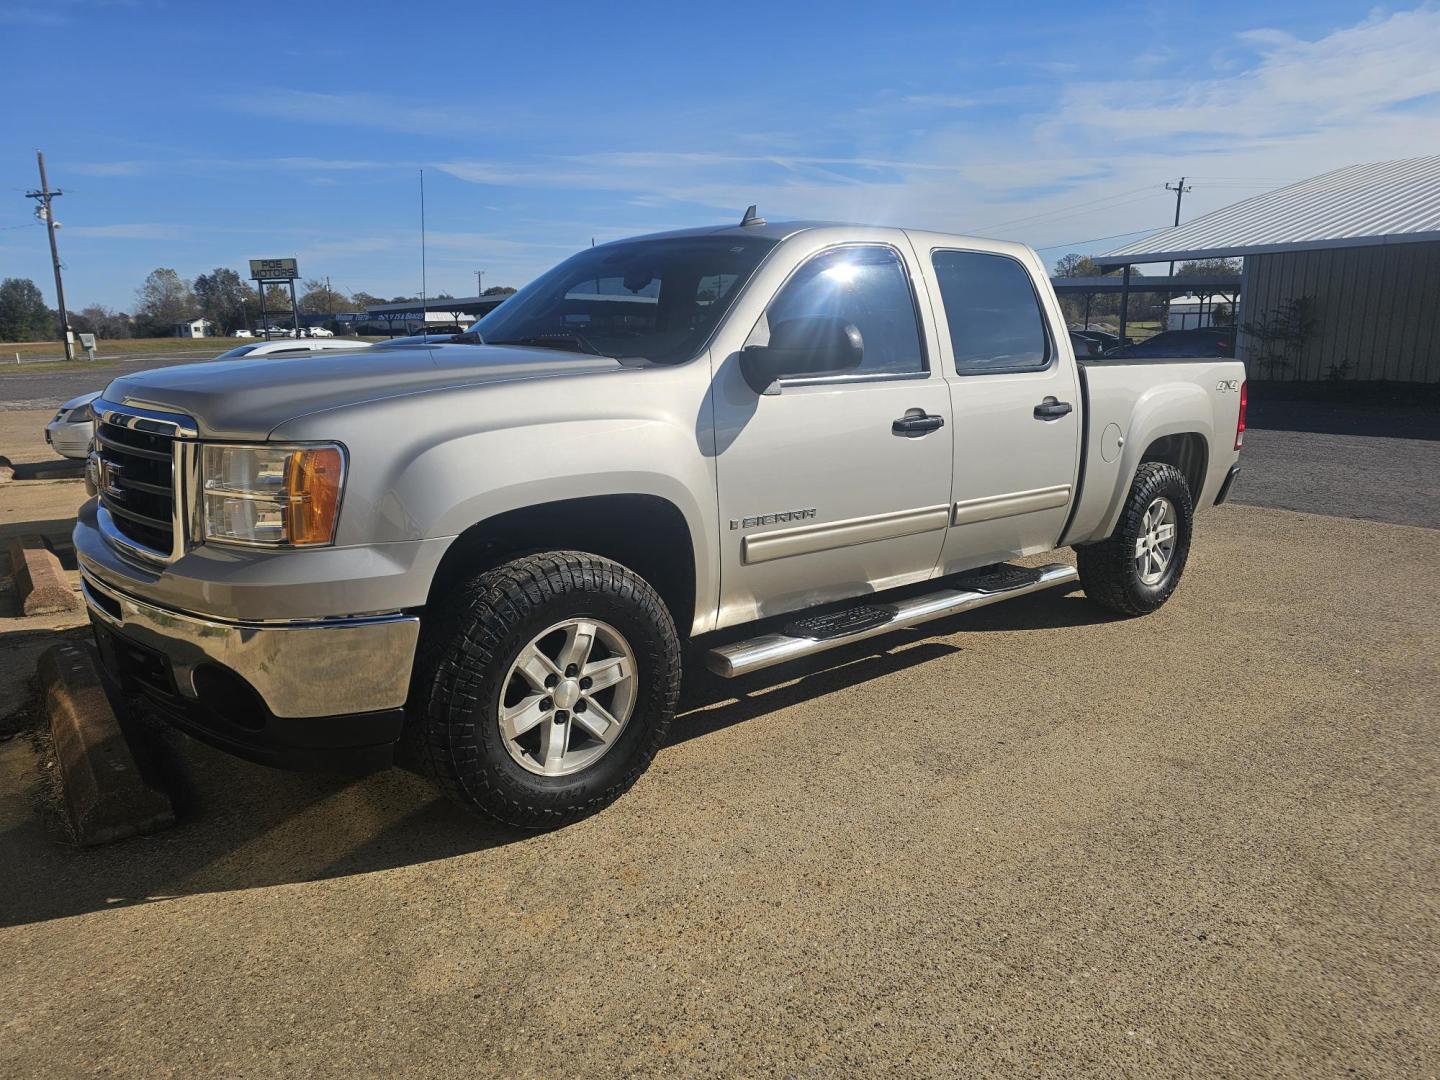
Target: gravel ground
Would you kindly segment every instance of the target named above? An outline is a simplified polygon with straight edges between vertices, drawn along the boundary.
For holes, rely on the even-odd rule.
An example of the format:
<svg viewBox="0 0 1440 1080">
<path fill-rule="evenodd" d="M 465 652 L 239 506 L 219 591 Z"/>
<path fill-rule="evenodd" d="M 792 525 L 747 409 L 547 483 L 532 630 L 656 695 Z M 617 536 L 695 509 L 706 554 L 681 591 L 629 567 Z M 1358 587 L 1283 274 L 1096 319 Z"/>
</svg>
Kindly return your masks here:
<svg viewBox="0 0 1440 1080">
<path fill-rule="evenodd" d="M 1425 1077 L 1440 1070 L 1440 838 L 1436 531 L 1230 505 L 1204 515 L 1186 579 L 1167 608 L 1145 620 L 1109 620 L 1077 595 L 1044 594 L 734 684 L 694 678 L 672 741 L 631 794 L 600 815 L 550 835 L 518 836 L 466 819 L 405 773 L 349 782 L 264 771 L 175 737 L 190 785 L 189 822 L 166 834 L 83 853 L 52 842 L 34 811 L 42 770 L 26 742 L 0 743 L 0 1075 L 339 1075 L 395 1073 L 443 1076 L 1150 1076 Z"/>
</svg>

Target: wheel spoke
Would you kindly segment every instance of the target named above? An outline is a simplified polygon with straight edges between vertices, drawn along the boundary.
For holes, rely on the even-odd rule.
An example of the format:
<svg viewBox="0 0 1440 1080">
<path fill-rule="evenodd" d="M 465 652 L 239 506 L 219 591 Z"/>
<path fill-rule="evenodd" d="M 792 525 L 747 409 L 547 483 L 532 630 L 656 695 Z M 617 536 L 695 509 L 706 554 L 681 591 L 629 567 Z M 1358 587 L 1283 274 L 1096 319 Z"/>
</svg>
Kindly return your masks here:
<svg viewBox="0 0 1440 1080">
<path fill-rule="evenodd" d="M 617 684 L 631 677 L 633 673 L 629 660 L 623 656 L 616 656 L 592 662 L 582 668 L 580 674 L 592 680 L 589 693 L 594 693 Z"/>
<path fill-rule="evenodd" d="M 1139 572 L 1142 578 L 1151 574 L 1151 552 L 1147 549 L 1140 557 L 1138 561 L 1138 566 Z"/>
<path fill-rule="evenodd" d="M 585 711 L 574 713 L 574 720 L 596 737 L 607 743 L 613 741 L 620 731 L 620 725 L 612 715 L 602 706 L 587 698 Z"/>
<path fill-rule="evenodd" d="M 597 628 L 593 622 L 577 621 L 567 627 L 565 641 L 561 647 L 557 659 L 559 665 L 563 670 L 573 665 L 578 669 L 585 666 L 592 650 Z"/>
<path fill-rule="evenodd" d="M 1162 542 L 1172 540 L 1175 534 L 1175 524 L 1160 524 L 1156 530 L 1156 540 Z"/>
<path fill-rule="evenodd" d="M 1167 566 L 1168 558 L 1166 554 L 1162 548 L 1158 547 L 1151 550 L 1151 557 L 1154 563 L 1155 572 L 1163 572 Z"/>
<path fill-rule="evenodd" d="M 569 721 L 561 722 L 552 720 L 541 727 L 540 757 L 546 771 L 554 771 L 559 769 L 567 748 L 569 732 Z"/>
<path fill-rule="evenodd" d="M 525 698 L 512 706 L 503 708 L 501 714 L 502 732 L 506 738 L 513 739 L 532 729 L 546 717 L 547 712 L 540 707 L 545 698 L 544 694 L 536 693 Z"/>
<path fill-rule="evenodd" d="M 546 680 L 551 675 L 558 677 L 564 674 L 560 668 L 533 643 L 522 655 L 516 665 L 516 670 L 537 694 L 547 691 Z"/>
<path fill-rule="evenodd" d="M 1136 539 L 1135 546 L 1135 558 L 1140 559 L 1148 549 L 1148 534 L 1143 534 Z"/>
</svg>

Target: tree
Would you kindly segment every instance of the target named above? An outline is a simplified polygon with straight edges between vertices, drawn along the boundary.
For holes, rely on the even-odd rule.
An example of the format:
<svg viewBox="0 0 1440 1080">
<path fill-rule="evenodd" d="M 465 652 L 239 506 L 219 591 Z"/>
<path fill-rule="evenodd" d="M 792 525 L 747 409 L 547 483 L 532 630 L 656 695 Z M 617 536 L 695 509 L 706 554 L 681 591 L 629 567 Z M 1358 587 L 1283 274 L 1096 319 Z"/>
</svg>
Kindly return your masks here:
<svg viewBox="0 0 1440 1080">
<path fill-rule="evenodd" d="M 517 290 L 515 288 L 507 286 L 492 286 L 484 290 L 482 296 L 506 296 L 514 294 Z"/>
<path fill-rule="evenodd" d="M 318 279 L 312 279 L 304 282 L 304 291 L 298 300 L 301 310 L 308 313 L 330 315 L 355 310 L 353 302 L 342 293 L 331 289 L 326 282 Z"/>
<path fill-rule="evenodd" d="M 1243 332 L 1256 340 L 1259 346 L 1254 357 L 1257 374 L 1274 379 L 1296 369 L 1303 355 L 1304 348 L 1318 321 L 1313 298 L 1302 296 L 1283 301 L 1273 309 L 1242 325 Z"/>
<path fill-rule="evenodd" d="M 102 339 L 123 339 L 131 336 L 130 318 L 126 313 L 113 310 L 100 305 L 93 305 L 70 315 L 70 323 L 76 333 L 91 333 Z"/>
<path fill-rule="evenodd" d="M 0 285 L 0 340 L 13 341 L 52 340 L 58 332 L 58 321 L 55 313 L 48 308 L 38 287 L 30 279 L 6 278 Z"/>
<path fill-rule="evenodd" d="M 198 311 L 191 285 L 171 268 L 158 268 L 149 274 L 137 292 L 136 320 L 142 336 L 159 336 L 171 334 L 175 325 L 195 318 Z"/>
<path fill-rule="evenodd" d="M 350 299 L 354 310 L 363 310 L 367 308 L 385 303 L 385 301 L 381 298 L 362 291 L 358 291 L 350 295 Z"/>
<path fill-rule="evenodd" d="M 254 289 L 241 279 L 236 271 L 226 268 L 216 268 L 211 273 L 198 276 L 194 283 L 194 294 L 202 316 L 211 322 L 220 333 L 228 334 L 249 324 L 250 320 L 258 314 L 258 298 Z"/>
<path fill-rule="evenodd" d="M 1241 259 L 1214 258 L 1188 261 L 1177 264 L 1176 276 L 1226 276 L 1239 274 L 1243 268 Z"/>
</svg>

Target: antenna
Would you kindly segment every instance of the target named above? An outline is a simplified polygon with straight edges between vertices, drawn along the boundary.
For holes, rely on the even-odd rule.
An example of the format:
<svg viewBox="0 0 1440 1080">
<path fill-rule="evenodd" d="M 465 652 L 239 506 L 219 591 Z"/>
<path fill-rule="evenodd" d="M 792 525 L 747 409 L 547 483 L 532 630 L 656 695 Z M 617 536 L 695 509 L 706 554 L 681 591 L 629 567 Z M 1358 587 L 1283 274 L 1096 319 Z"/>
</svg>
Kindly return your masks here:
<svg viewBox="0 0 1440 1080">
<path fill-rule="evenodd" d="M 746 210 L 740 222 L 740 227 L 758 226 L 762 226 L 767 223 L 765 219 L 758 216 L 756 204 L 751 204 Z"/>
<path fill-rule="evenodd" d="M 425 208 L 424 185 L 424 171 L 422 167 L 419 171 L 420 203 L 420 220 L 422 271 L 422 288 L 421 292 L 422 314 L 421 326 L 422 334 L 428 321 L 427 314 L 426 247 Z"/>
</svg>

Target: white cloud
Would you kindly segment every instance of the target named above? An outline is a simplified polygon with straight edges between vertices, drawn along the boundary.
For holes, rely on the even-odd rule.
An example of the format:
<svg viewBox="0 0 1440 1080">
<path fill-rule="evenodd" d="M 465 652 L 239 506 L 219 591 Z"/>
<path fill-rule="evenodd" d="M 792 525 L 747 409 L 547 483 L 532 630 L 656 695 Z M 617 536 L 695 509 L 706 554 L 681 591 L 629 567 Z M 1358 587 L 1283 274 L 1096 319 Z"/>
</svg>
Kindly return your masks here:
<svg viewBox="0 0 1440 1080">
<path fill-rule="evenodd" d="M 929 94 L 898 98 L 889 92 L 807 140 L 790 134 L 773 154 L 753 139 L 742 154 L 715 150 L 632 150 L 574 155 L 516 164 L 452 161 L 438 166 L 459 179 L 485 184 L 614 192 L 626 206 L 672 210 L 681 220 L 693 220 L 700 208 L 729 212 L 755 201 L 768 216 L 910 224 L 960 231 L 989 231 L 1043 245 L 1073 243 L 1165 226 L 1174 203 L 1162 184 L 1184 173 L 1195 187 L 1185 200 L 1187 218 L 1286 182 L 1356 162 L 1411 156 L 1440 140 L 1440 9 L 1427 5 L 1411 11 L 1376 15 L 1308 41 L 1277 30 L 1256 29 L 1231 36 L 1205 77 L 1175 78 L 1093 79 L 1067 72 L 1049 95 L 1007 124 L 979 124 L 964 107 L 969 100 Z M 893 123 L 897 107 L 943 109 L 948 104 L 965 114 L 919 126 Z M 815 153 L 816 139 L 835 145 L 837 128 L 855 154 Z"/>
<path fill-rule="evenodd" d="M 218 103 L 235 111 L 331 127 L 364 127 L 368 129 L 454 137 L 492 132 L 511 125 L 515 118 L 515 110 L 498 111 L 402 101 L 364 92 L 323 93 L 288 89 L 280 89 L 256 95 L 237 95 L 221 97 Z"/>
<path fill-rule="evenodd" d="M 79 226 L 62 229 L 62 235 L 68 238 L 74 237 L 137 240 L 172 240 L 184 238 L 192 230 L 178 225 L 149 223 L 132 223 L 90 226 Z"/>
</svg>

